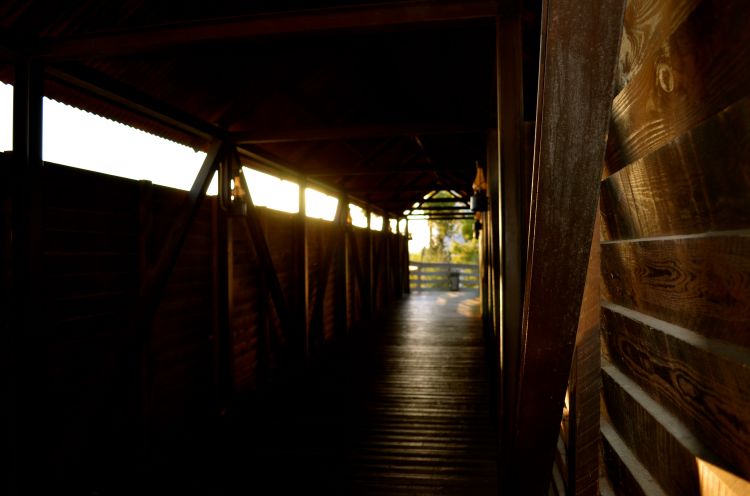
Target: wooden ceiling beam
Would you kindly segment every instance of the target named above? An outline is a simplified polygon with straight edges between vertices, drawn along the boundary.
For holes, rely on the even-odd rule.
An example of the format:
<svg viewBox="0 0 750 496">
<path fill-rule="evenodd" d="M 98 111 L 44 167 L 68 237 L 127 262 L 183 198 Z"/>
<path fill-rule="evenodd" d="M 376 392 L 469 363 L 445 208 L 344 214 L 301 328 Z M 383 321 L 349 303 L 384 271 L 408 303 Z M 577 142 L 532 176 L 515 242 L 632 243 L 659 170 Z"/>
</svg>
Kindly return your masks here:
<svg viewBox="0 0 750 496">
<path fill-rule="evenodd" d="M 417 207 L 410 209 L 406 209 L 412 211 L 428 212 L 437 211 L 466 211 L 470 208 L 462 204 L 462 206 L 436 206 L 432 207 L 428 206 L 424 207 Z"/>
<path fill-rule="evenodd" d="M 242 144 L 261 144 L 295 142 L 337 140 L 382 138 L 408 136 L 450 134 L 468 134 L 485 132 L 487 127 L 458 123 L 413 123 L 401 124 L 356 125 L 339 127 L 317 127 L 271 131 L 263 129 L 235 131 L 231 134 L 233 141 Z"/>
<path fill-rule="evenodd" d="M 33 53 L 36 57 L 46 60 L 63 60 L 118 56 L 151 52 L 213 42 L 233 42 L 267 36 L 310 33 L 326 31 L 347 31 L 419 24 L 452 22 L 495 17 L 497 9 L 495 0 L 481 0 L 455 1 L 444 2 L 407 2 L 275 13 L 152 26 L 40 41 Z"/>
<path fill-rule="evenodd" d="M 439 165 L 431 164 L 415 164 L 407 165 L 392 164 L 378 167 L 372 166 L 360 169 L 341 167 L 336 167 L 322 168 L 317 170 L 307 169 L 303 169 L 302 172 L 312 177 L 343 176 L 348 176 L 352 177 L 361 176 L 377 176 L 422 173 L 434 172 L 441 173 L 450 170 L 448 166 L 443 164 Z"/>
</svg>

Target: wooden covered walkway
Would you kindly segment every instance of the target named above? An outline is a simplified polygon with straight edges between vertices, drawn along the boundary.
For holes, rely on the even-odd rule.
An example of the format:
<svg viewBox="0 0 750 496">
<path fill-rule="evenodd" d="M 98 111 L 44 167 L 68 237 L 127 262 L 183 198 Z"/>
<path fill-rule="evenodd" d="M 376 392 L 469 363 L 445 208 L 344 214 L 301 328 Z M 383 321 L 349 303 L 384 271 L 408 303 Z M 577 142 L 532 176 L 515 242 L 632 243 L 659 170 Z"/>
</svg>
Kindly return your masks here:
<svg viewBox="0 0 750 496">
<path fill-rule="evenodd" d="M 491 413 L 492 397 L 476 295 L 468 292 L 417 293 L 406 297 L 381 319 L 351 342 L 347 350 L 339 349 L 301 383 L 296 382 L 261 403 L 262 411 L 252 407 L 248 413 L 236 415 L 230 422 L 228 445 L 215 452 L 227 454 L 226 460 L 215 460 L 217 469 L 227 472 L 216 474 L 204 489 L 231 494 L 496 494 L 496 432 Z"/>
</svg>

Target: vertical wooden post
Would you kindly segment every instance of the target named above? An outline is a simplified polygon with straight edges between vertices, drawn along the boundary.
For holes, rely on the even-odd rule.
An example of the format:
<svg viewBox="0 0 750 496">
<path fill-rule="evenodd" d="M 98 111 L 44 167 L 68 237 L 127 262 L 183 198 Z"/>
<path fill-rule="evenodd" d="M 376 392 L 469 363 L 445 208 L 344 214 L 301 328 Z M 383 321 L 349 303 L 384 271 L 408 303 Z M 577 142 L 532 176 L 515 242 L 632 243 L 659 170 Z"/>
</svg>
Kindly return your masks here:
<svg viewBox="0 0 750 496">
<path fill-rule="evenodd" d="M 372 318 L 374 310 L 374 275 L 373 244 L 373 234 L 371 229 L 372 225 L 372 211 L 368 208 L 366 209 L 367 223 L 367 285 L 366 292 L 367 294 L 365 308 L 366 306 L 365 314 L 368 319 Z"/>
<path fill-rule="evenodd" d="M 400 227 L 400 219 L 396 218 L 396 231 L 395 235 L 396 241 L 396 252 L 394 255 L 396 259 L 394 278 L 394 289 L 396 298 L 401 299 L 403 295 L 403 236 Z"/>
<path fill-rule="evenodd" d="M 342 232 L 344 247 L 344 273 L 345 299 L 344 312 L 345 332 L 349 334 L 349 317 L 351 310 L 352 300 L 349 296 L 353 296 L 352 291 L 351 250 L 350 233 L 351 227 L 349 223 L 350 214 L 349 211 L 349 202 L 348 195 L 343 194 L 340 201 L 342 202 L 342 215 L 341 219 L 342 225 Z"/>
<path fill-rule="evenodd" d="M 404 258 L 403 262 L 405 265 L 405 269 L 403 275 L 402 283 L 404 290 L 406 294 L 411 294 L 410 281 L 409 252 L 408 248 L 409 234 L 409 224 L 407 219 L 405 223 L 404 235 L 404 239 L 403 241 L 405 245 L 404 254 Z"/>
<path fill-rule="evenodd" d="M 218 205 L 218 201 L 211 202 L 212 210 L 213 263 L 214 305 L 215 313 L 213 339 L 215 363 L 214 370 L 216 386 L 217 410 L 222 416 L 230 406 L 233 392 L 233 382 L 231 342 L 231 310 L 234 305 L 234 276 L 233 272 L 234 258 L 234 228 L 233 223 Z"/>
<path fill-rule="evenodd" d="M 10 371 L 13 394 L 10 407 L 11 443 L 12 448 L 10 494 L 44 494 L 46 478 L 39 475 L 48 473 L 47 460 L 41 453 L 48 451 L 49 439 L 45 434 L 47 428 L 45 400 L 46 382 L 45 367 L 39 365 L 39 359 L 45 356 L 45 337 L 41 314 L 34 297 L 39 291 L 39 280 L 42 195 L 42 108 L 43 86 L 42 67 L 30 60 L 22 60 L 16 63 L 13 110 L 13 161 L 11 175 L 12 201 L 12 247 L 13 271 L 11 283 L 11 352 L 14 360 Z"/>
<path fill-rule="evenodd" d="M 339 200 L 339 214 L 335 221 L 336 234 L 334 242 L 341 245 L 336 251 L 337 255 L 334 261 L 335 267 L 335 288 L 336 334 L 342 333 L 345 335 L 348 331 L 347 317 L 348 313 L 348 298 L 349 292 L 348 283 L 349 271 L 348 262 L 349 252 L 348 237 L 346 233 L 348 214 L 348 202 L 344 194 Z"/>
<path fill-rule="evenodd" d="M 579 319 L 570 388 L 570 422 L 568 460 L 568 493 L 580 496 L 593 496 L 599 494 L 599 442 L 600 420 L 601 365 L 600 346 L 600 281 L 601 277 L 600 256 L 599 216 L 598 215 L 592 238 L 584 292 Z"/>
<path fill-rule="evenodd" d="M 14 354 L 11 322 L 12 316 L 11 300 L 13 295 L 12 276 L 12 211 L 11 197 L 13 189 L 11 182 L 11 174 L 13 166 L 9 156 L 0 156 L 0 216 L 0 231 L 2 238 L 0 249 L 0 271 L 2 271 L 2 290 L 0 297 L 0 328 L 0 369 L 3 379 L 3 395 L 7 407 L 0 409 L 0 421 L 4 428 L 3 433 L 0 437 L 0 445 L 5 446 L 4 453 L 8 461 L 14 463 L 15 457 L 13 452 L 16 433 L 15 416 L 15 384 L 14 369 L 12 365 Z M 6 493 L 12 494 L 11 484 L 15 482 L 15 474 L 9 473 L 15 468 L 7 462 L 0 471 L 0 480 L 6 481 L 1 487 L 6 488 Z"/>
<path fill-rule="evenodd" d="M 298 227 L 299 239 L 298 244 L 300 251 L 299 259 L 300 267 L 300 276 L 299 280 L 301 285 L 299 300 L 299 316 L 300 324 L 304 332 L 304 356 L 306 360 L 310 360 L 311 352 L 310 319 L 310 297 L 309 264 L 308 227 L 306 216 L 306 181 L 304 177 L 300 176 L 298 181 L 299 187 L 299 200 Z"/>
<path fill-rule="evenodd" d="M 521 330 L 525 265 L 524 238 L 526 231 L 526 221 L 523 210 L 522 173 L 522 135 L 523 123 L 521 5 L 520 0 L 510 0 L 501 3 L 496 21 L 496 46 L 498 141 L 500 215 L 501 219 L 499 235 L 502 255 L 501 280 L 500 358 L 500 430 L 501 470 L 509 467 L 513 455 L 510 450 L 513 427 L 515 423 L 516 399 L 521 338 Z M 500 473 L 500 481 L 509 483 L 513 477 L 507 477 Z"/>
<path fill-rule="evenodd" d="M 549 486 L 562 409 L 573 353 L 596 213 L 600 181 L 610 120 L 614 85 L 613 74 L 618 55 L 625 0 L 604 0 L 597 2 L 580 2 L 573 0 L 557 0 L 544 4 L 543 39 L 537 110 L 530 241 L 527 252 L 522 343 L 513 444 L 512 473 L 518 482 L 513 492 L 520 494 L 543 494 Z"/>
<path fill-rule="evenodd" d="M 489 307 L 491 311 L 490 325 L 492 338 L 496 340 L 500 338 L 499 332 L 500 328 L 501 302 L 501 283 L 500 232 L 501 226 L 500 221 L 501 217 L 499 156 L 497 131 L 493 130 L 488 136 L 487 159 L 487 176 L 489 209 L 487 215 L 489 219 L 485 228 L 488 238 L 488 267 Z M 499 348 L 495 351 L 499 353 Z"/>
<path fill-rule="evenodd" d="M 480 291 L 481 313 L 483 324 L 483 331 L 487 334 L 489 330 L 489 318 L 490 314 L 488 276 L 489 271 L 488 256 L 488 236 L 487 231 L 488 215 L 485 211 L 482 215 L 483 228 L 479 235 L 479 261 L 480 269 L 479 273 L 480 281 Z"/>
<path fill-rule="evenodd" d="M 393 296 L 392 275 L 393 268 L 391 266 L 391 251 L 392 235 L 390 231 L 390 226 L 388 214 L 386 212 L 383 217 L 383 229 L 382 233 L 384 237 L 384 258 L 385 272 L 384 276 L 385 280 L 384 287 L 384 295 L 386 304 L 391 302 Z"/>
</svg>

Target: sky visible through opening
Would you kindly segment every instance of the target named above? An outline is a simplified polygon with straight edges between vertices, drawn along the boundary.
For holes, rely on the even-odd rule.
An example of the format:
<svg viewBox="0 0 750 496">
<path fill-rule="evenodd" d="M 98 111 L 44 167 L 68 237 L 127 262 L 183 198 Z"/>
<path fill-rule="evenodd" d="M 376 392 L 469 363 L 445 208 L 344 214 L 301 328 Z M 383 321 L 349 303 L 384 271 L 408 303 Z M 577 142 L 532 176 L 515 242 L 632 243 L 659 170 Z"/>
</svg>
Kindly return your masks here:
<svg viewBox="0 0 750 496">
<path fill-rule="evenodd" d="M 44 97 L 43 106 L 43 160 L 55 163 L 137 180 L 144 179 L 156 184 L 185 190 L 189 190 L 206 155 L 186 146 Z M 255 205 L 293 213 L 299 212 L 299 187 L 296 183 L 245 167 L 244 171 L 253 201 Z M 306 216 L 332 221 L 335 215 L 338 199 L 311 188 L 305 188 Z M 0 151 L 12 150 L 12 86 L 0 83 Z M 416 253 L 429 244 L 427 221 L 416 220 L 408 223 L 412 239 L 409 243 L 409 252 Z M 352 203 L 350 215 L 354 226 L 366 228 L 368 224 L 365 211 Z M 383 230 L 383 217 L 373 214 L 370 224 L 373 230 Z M 207 194 L 218 194 L 217 180 L 215 175 Z M 398 230 L 403 233 L 405 227 L 403 221 Z M 390 227 L 395 230 L 395 220 Z"/>
</svg>

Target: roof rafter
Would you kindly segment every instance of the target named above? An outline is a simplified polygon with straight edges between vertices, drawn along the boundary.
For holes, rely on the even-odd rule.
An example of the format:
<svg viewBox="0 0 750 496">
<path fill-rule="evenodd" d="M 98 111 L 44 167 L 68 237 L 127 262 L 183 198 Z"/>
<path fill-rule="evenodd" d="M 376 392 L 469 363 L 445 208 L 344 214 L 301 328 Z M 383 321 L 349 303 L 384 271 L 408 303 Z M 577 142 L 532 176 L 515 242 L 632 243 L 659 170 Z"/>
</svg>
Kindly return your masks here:
<svg viewBox="0 0 750 496">
<path fill-rule="evenodd" d="M 241 40 L 274 35 L 284 35 L 339 30 L 369 29 L 402 25 L 458 21 L 486 18 L 492 18 L 498 13 L 495 0 L 454 1 L 444 2 L 410 2 L 276 13 L 146 27 L 85 35 L 62 39 L 40 41 L 33 55 L 44 60 L 59 60 L 117 56 L 157 51 L 204 43 Z"/>
<path fill-rule="evenodd" d="M 434 123 L 427 122 L 423 123 L 360 125 L 354 125 L 339 127 L 314 127 L 271 131 L 262 129 L 254 130 L 236 131 L 232 132 L 233 141 L 242 144 L 284 143 L 289 142 L 358 139 L 365 139 L 401 136 L 412 136 L 434 134 L 468 134 L 481 132 L 485 130 L 478 126 L 459 123 Z"/>
</svg>

